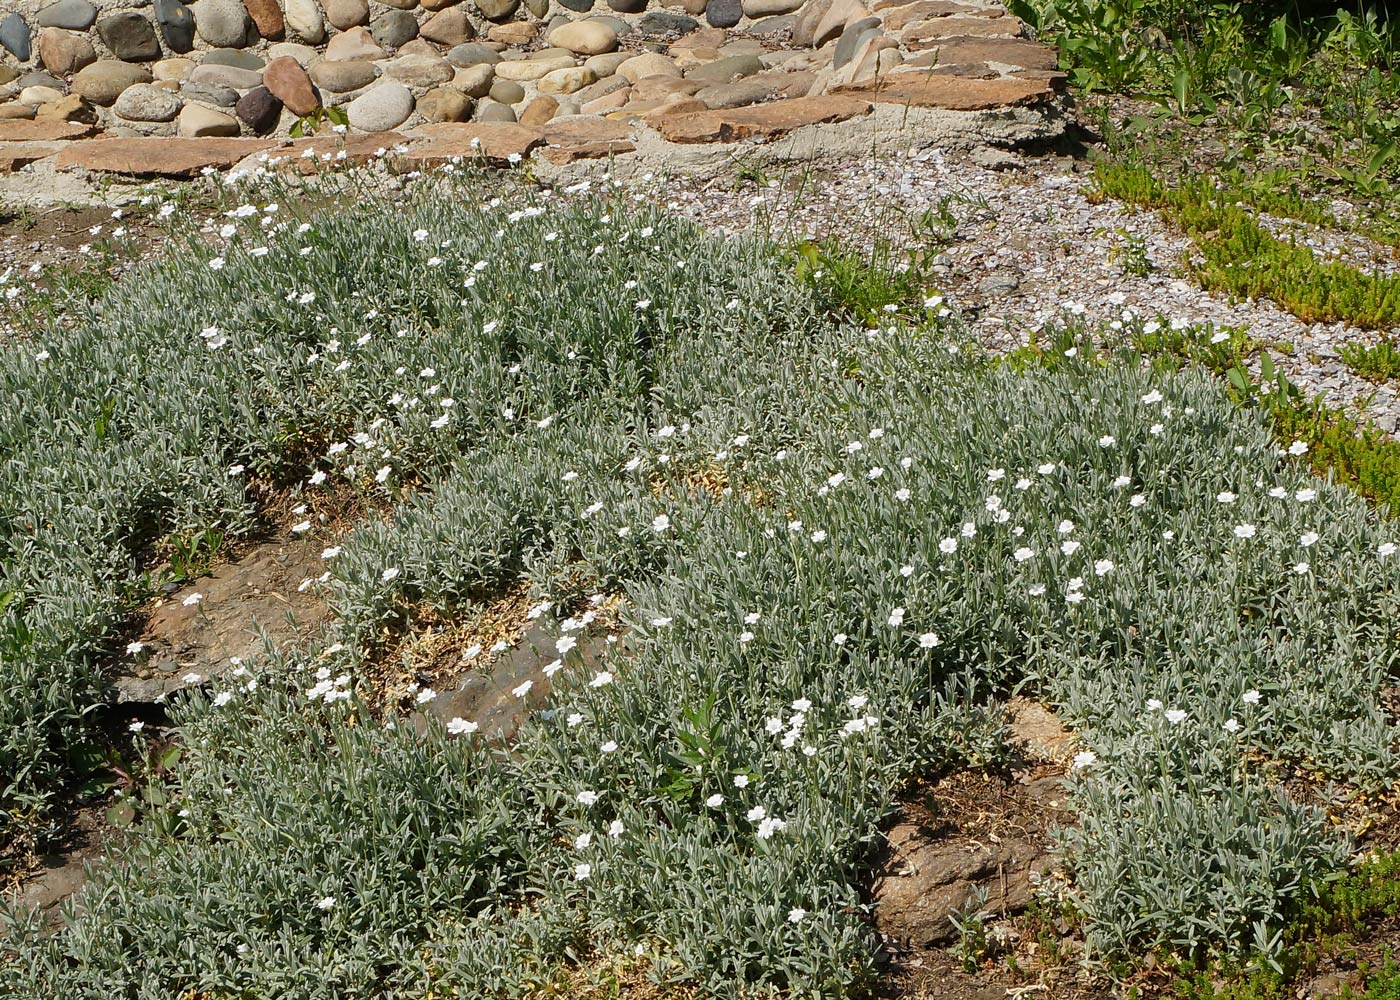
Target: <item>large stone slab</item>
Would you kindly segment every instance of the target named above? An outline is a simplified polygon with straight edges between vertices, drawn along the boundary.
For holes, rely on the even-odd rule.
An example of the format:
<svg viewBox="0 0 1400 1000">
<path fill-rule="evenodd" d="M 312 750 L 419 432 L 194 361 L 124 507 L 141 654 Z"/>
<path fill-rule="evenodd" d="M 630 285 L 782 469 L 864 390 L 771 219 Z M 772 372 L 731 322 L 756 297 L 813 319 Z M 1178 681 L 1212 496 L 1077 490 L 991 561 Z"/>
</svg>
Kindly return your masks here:
<svg viewBox="0 0 1400 1000">
<path fill-rule="evenodd" d="M 485 122 L 481 123 L 447 123 L 423 127 L 417 131 L 425 138 L 412 145 L 403 158 L 416 169 L 450 163 L 455 157 L 467 162 L 484 160 L 493 165 L 510 164 L 512 155 L 522 159 L 546 141 L 540 129 L 507 122 Z"/>
<path fill-rule="evenodd" d="M 869 113 L 872 107 L 867 101 L 844 95 L 823 95 L 782 100 L 752 107 L 658 116 L 650 121 L 664 139 L 678 143 L 731 142 L 752 138 L 773 139 L 804 126 L 841 121 Z"/>
<path fill-rule="evenodd" d="M 408 139 L 397 131 L 371 134 L 324 135 L 295 140 L 285 141 L 269 153 L 267 163 L 270 168 L 308 174 L 330 169 L 342 169 L 348 166 L 359 166 L 388 155 Z"/>
<path fill-rule="evenodd" d="M 53 119 L 41 120 L 10 120 L 0 121 L 0 142 L 27 142 L 31 141 L 48 142 L 85 138 L 97 131 L 96 126 Z"/>
<path fill-rule="evenodd" d="M 276 146 L 274 141 L 251 138 L 190 138 L 125 137 L 92 139 L 70 143 L 55 159 L 56 169 L 77 169 L 134 176 L 156 176 L 182 178 L 194 176 L 207 167 L 222 170 L 255 153 Z"/>
<path fill-rule="evenodd" d="M 917 0 L 901 3 L 881 0 L 875 4 L 875 10 L 890 30 L 899 30 L 905 26 L 916 21 L 951 15 L 981 17 L 1004 17 L 1004 11 L 999 8 L 977 8 L 950 0 Z"/>
<path fill-rule="evenodd" d="M 991 38 L 959 36 L 942 39 L 908 63 L 912 66 L 935 66 L 997 64 L 1039 70 L 1053 70 L 1057 68 L 1059 56 L 1054 48 L 1043 43 L 1021 38 Z"/>
<path fill-rule="evenodd" d="M 67 144 L 60 142 L 26 142 L 0 142 L 0 173 L 10 173 L 18 170 L 29 164 L 57 154 L 66 148 Z"/>
<path fill-rule="evenodd" d="M 605 158 L 635 151 L 636 147 L 632 139 L 634 128 L 625 122 L 603 118 L 576 117 L 551 122 L 544 126 L 543 133 L 546 145 L 540 154 L 552 163 L 562 165 L 585 159 Z"/>
<path fill-rule="evenodd" d="M 992 19 L 963 17 L 948 17 L 910 23 L 900 33 L 900 42 L 911 51 L 920 51 L 937 45 L 945 39 L 957 37 L 1008 38 L 1023 37 L 1025 27 L 1018 19 L 1010 17 Z"/>
<path fill-rule="evenodd" d="M 1055 97 L 1055 91 L 1048 81 L 1011 78 L 983 80 L 931 75 L 924 71 L 895 72 L 882 78 L 838 86 L 833 91 L 833 95 L 859 96 L 875 102 L 956 111 L 979 111 L 1036 104 L 1049 101 Z"/>
</svg>

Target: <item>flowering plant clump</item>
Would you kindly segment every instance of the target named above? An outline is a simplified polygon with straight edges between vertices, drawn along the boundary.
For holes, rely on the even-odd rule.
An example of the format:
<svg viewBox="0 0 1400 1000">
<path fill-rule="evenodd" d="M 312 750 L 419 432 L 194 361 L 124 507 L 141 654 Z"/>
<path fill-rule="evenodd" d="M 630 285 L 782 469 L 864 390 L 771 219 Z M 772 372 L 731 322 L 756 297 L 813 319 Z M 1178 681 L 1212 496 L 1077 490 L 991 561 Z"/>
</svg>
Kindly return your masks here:
<svg viewBox="0 0 1400 1000">
<path fill-rule="evenodd" d="M 198 286 L 205 315 L 178 346 L 151 333 L 166 368 L 204 370 L 224 453 L 182 474 L 218 478 L 217 490 L 180 493 L 195 516 L 238 506 L 223 469 L 235 462 L 321 490 L 334 477 L 371 491 L 421 483 L 385 521 L 365 523 L 327 558 L 327 589 L 340 616 L 328 634 L 265 660 L 257 687 L 224 704 L 195 689 L 170 708 L 186 746 L 173 805 L 188 811 L 175 837 L 137 830 L 144 863 L 108 869 L 61 934 L 17 924 L 3 971 L 15 996 L 293 995 L 315 997 L 527 994 L 575 956 L 624 948 L 655 956 L 658 973 L 727 997 L 777 991 L 832 998 L 868 989 L 878 952 L 860 886 L 899 785 L 941 769 L 1004 758 L 1000 697 L 1028 681 L 1078 726 L 1084 746 L 1068 779 L 1081 823 L 1061 840 L 1095 952 L 1271 948 L 1290 907 L 1345 867 L 1349 848 L 1316 810 L 1289 799 L 1259 762 L 1293 761 L 1366 786 L 1395 777 L 1397 734 L 1376 699 L 1395 665 L 1396 533 L 1352 494 L 1311 478 L 1272 445 L 1267 430 L 1200 376 L 1076 362 L 1019 373 L 956 348 L 951 317 L 863 331 L 834 325 L 771 250 L 602 202 L 569 209 L 451 202 L 361 211 L 284 234 L 256 259 L 235 239 L 218 259 L 162 265 Z M 526 579 L 540 597 L 531 613 L 555 633 L 549 700 L 506 747 L 474 719 L 415 727 L 369 715 L 356 685 L 403 609 L 426 603 L 448 614 Z M 603 643 L 601 663 L 582 654 L 599 626 L 582 608 L 606 593 L 621 595 L 627 642 Z M 693 489 L 693 470 L 722 470 L 723 489 Z M 198 335 L 211 321 L 235 335 L 214 351 Z M 282 274 L 287 293 L 256 295 L 267 273 Z"/>
</svg>

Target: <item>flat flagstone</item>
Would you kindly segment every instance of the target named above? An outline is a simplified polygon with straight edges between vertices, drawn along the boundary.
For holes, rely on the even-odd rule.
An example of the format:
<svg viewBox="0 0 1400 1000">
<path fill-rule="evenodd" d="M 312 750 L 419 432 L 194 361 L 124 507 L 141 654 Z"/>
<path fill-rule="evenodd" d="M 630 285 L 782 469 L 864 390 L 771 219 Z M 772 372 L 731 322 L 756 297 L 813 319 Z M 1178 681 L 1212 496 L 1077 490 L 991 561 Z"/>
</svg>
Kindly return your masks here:
<svg viewBox="0 0 1400 1000">
<path fill-rule="evenodd" d="M 853 97 L 832 94 L 813 97 L 793 98 L 750 107 L 658 116 L 649 120 L 664 139 L 677 143 L 732 142 L 752 138 L 772 139 L 804 126 L 842 121 L 871 112 L 871 104 Z"/>
<path fill-rule="evenodd" d="M 931 75 L 925 71 L 905 71 L 890 74 L 882 78 L 839 86 L 833 90 L 833 95 L 859 95 L 875 102 L 954 111 L 980 111 L 1009 107 L 1034 105 L 1054 98 L 1055 92 L 1049 81 L 1006 78 L 987 80 Z"/>
<path fill-rule="evenodd" d="M 541 129 L 506 122 L 446 123 L 426 126 L 417 130 L 420 139 L 412 144 L 402 159 L 414 168 L 434 166 L 460 159 L 465 162 L 482 159 L 496 165 L 514 162 L 512 156 L 522 159 L 546 141 Z"/>
<path fill-rule="evenodd" d="M 285 141 L 275 149 L 268 151 L 268 167 L 294 170 L 303 174 L 311 174 L 322 170 L 362 165 L 372 160 L 392 155 L 395 148 L 407 142 L 407 137 L 397 132 L 321 136 Z"/>
<path fill-rule="evenodd" d="M 32 141 L 47 142 L 86 138 L 98 131 L 97 126 L 52 119 L 27 120 L 23 119 L 0 120 L 0 142 L 23 142 Z"/>
<path fill-rule="evenodd" d="M 947 17 L 910 23 L 901 32 L 899 38 L 902 45 L 911 51 L 918 52 L 937 45 L 946 39 L 956 37 L 1011 38 L 1023 36 L 1024 31 L 1022 23 L 1017 18 L 997 18 Z"/>
<path fill-rule="evenodd" d="M 636 147 L 632 139 L 633 127 L 625 122 L 603 118 L 580 118 L 551 122 L 543 127 L 543 135 L 546 145 L 541 154 L 544 158 L 557 165 L 563 165 L 583 159 L 603 158 L 635 151 Z"/>
<path fill-rule="evenodd" d="M 276 141 L 252 138 L 217 138 L 119 137 L 81 140 L 69 143 L 56 157 L 55 165 L 59 170 L 74 169 L 139 176 L 190 177 L 207 168 L 222 170 L 255 153 L 276 146 Z"/>
<path fill-rule="evenodd" d="M 1005 65 L 1037 70 L 1056 70 L 1060 56 L 1054 48 L 1043 43 L 1022 38 L 992 38 L 960 36 L 942 39 L 911 59 L 906 66 L 926 66 L 986 63 Z"/>
<path fill-rule="evenodd" d="M 57 154 L 66 148 L 67 143 L 59 142 L 23 141 L 19 142 L 0 142 L 0 173 L 10 173 L 18 170 L 27 165 Z"/>
</svg>

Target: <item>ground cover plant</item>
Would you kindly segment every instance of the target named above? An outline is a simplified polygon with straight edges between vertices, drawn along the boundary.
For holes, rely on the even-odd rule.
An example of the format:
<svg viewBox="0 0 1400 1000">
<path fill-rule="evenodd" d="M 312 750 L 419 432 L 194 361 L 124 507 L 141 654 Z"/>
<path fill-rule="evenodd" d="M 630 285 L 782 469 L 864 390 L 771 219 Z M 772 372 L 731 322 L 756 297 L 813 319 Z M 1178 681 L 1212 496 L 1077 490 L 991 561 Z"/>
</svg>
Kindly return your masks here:
<svg viewBox="0 0 1400 1000">
<path fill-rule="evenodd" d="M 1284 791 L 1279 775 L 1297 769 L 1370 790 L 1394 780 L 1397 732 L 1377 700 L 1396 668 L 1394 525 L 1279 447 L 1263 412 L 1237 406 L 1208 375 L 1097 361 L 1066 348 L 1050 367 L 997 364 L 966 347 L 936 295 L 873 327 L 834 320 L 827 307 L 846 290 L 757 241 L 723 240 L 659 214 L 605 201 L 483 200 L 455 185 L 422 200 L 302 221 L 265 197 L 232 211 L 216 249 L 192 240 L 100 299 L 93 322 L 6 351 L 5 386 L 35 397 L 45 428 L 5 415 L 9 655 L 2 662 L 11 803 L 41 803 L 83 737 L 152 545 L 175 533 L 248 530 L 264 481 L 307 496 L 346 486 L 392 499 L 395 512 L 324 552 L 335 625 L 207 687 L 196 679 L 168 707 L 183 752 L 136 828 L 130 863 L 106 869 L 59 934 L 15 912 L 0 942 L 0 985 L 18 997 L 533 996 L 618 955 L 716 995 L 859 996 L 875 984 L 877 947 L 861 886 L 898 791 L 921 777 L 1005 758 L 1000 702 L 1018 687 L 1052 702 L 1081 735 L 1070 787 L 1079 822 L 1060 841 L 1092 954 L 1109 960 L 1154 951 L 1191 963 L 1222 953 L 1278 961 L 1288 924 L 1347 870 L 1351 846 L 1320 809 Z M 466 621 L 522 583 L 555 645 L 550 681 L 511 692 L 535 712 L 507 745 L 469 719 L 408 719 L 436 693 L 420 686 L 399 712 L 371 698 L 367 681 L 415 614 Z M 621 625 L 599 635 L 607 602 L 618 602 Z"/>
</svg>

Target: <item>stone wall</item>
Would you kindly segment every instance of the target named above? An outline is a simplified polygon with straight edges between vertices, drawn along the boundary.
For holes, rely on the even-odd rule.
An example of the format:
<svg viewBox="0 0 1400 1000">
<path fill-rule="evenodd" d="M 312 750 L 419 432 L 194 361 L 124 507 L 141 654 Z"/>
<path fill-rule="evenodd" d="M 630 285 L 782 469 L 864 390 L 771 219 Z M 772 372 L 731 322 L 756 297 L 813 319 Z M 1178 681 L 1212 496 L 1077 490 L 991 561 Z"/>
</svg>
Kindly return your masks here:
<svg viewBox="0 0 1400 1000">
<path fill-rule="evenodd" d="M 522 122 L 533 126 L 580 113 L 632 120 L 736 108 L 799 97 L 843 93 L 878 101 L 885 88 L 905 103 L 972 111 L 1047 99 L 1059 82 L 1053 51 L 1024 38 L 1024 25 L 989 0 L 661 0 L 329 0 L 39 0 L 11 0 L 12 11 L 0 17 L 0 119 L 37 118 L 94 124 L 117 136 L 187 136 L 284 135 L 302 116 L 311 116 L 323 131 L 332 123 L 321 108 L 341 109 L 352 131 L 379 132 L 433 122 Z"/>
</svg>

